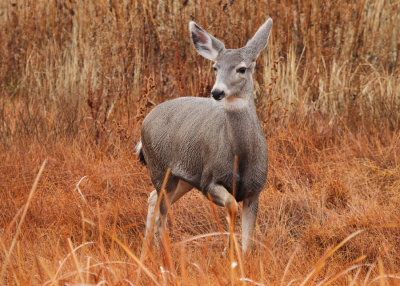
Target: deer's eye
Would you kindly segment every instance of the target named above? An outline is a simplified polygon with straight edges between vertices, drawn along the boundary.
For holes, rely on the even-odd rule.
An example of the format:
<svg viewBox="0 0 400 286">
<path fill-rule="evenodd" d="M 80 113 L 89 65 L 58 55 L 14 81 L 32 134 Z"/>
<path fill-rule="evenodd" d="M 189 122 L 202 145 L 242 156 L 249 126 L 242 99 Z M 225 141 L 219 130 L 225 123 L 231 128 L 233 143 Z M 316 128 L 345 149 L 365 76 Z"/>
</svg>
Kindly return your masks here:
<svg viewBox="0 0 400 286">
<path fill-rule="evenodd" d="M 214 72 L 217 72 L 217 67 L 213 67 Z"/>
<path fill-rule="evenodd" d="M 244 74 L 246 72 L 246 68 L 244 67 L 240 67 L 242 68 L 238 68 L 236 71 L 241 74 Z"/>
</svg>

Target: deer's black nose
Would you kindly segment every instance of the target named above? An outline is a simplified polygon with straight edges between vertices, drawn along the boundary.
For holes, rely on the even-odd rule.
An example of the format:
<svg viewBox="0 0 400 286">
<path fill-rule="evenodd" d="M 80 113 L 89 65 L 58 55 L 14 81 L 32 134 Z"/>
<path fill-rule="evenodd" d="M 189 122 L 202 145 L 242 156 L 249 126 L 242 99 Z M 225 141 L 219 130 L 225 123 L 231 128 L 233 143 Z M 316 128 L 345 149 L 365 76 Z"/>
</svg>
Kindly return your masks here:
<svg viewBox="0 0 400 286">
<path fill-rule="evenodd" d="M 225 95 L 224 91 L 222 90 L 221 90 L 215 89 L 217 90 L 213 90 L 211 91 L 212 97 L 216 100 L 221 100 Z"/>
</svg>

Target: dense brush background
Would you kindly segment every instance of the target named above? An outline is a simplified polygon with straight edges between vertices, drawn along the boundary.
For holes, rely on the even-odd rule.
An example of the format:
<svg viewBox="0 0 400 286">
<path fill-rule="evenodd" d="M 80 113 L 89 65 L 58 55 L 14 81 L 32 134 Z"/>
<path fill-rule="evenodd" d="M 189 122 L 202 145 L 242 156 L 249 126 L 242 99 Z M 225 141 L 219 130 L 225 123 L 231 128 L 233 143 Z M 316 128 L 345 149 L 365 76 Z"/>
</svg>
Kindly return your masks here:
<svg viewBox="0 0 400 286">
<path fill-rule="evenodd" d="M 79 283 L 117 285 L 296 285 L 335 284 L 364 285 L 368 284 L 399 285 L 400 274 L 400 2 L 379 0 L 344 1 L 244 0 L 102 0 L 96 1 L 58 0 L 0 1 L 0 285 L 59 285 Z M 169 239 L 163 251 L 152 250 L 141 262 L 136 260 L 141 250 L 148 195 L 152 188 L 147 169 L 138 163 L 133 153 L 134 144 L 139 140 L 141 121 L 155 104 L 181 96 L 209 96 L 214 79 L 211 63 L 196 54 L 189 39 L 188 22 L 194 20 L 225 43 L 227 48 L 237 48 L 243 45 L 269 16 L 275 21 L 267 48 L 258 59 L 255 74 L 255 101 L 269 147 L 269 169 L 268 182 L 262 195 L 255 237 L 258 246 L 252 254 L 243 256 L 231 247 L 230 255 L 223 255 L 228 236 L 211 235 L 227 227 L 223 213 L 195 191 L 187 195 L 172 207 L 169 226 Z M 34 181 L 44 160 L 48 159 L 35 188 Z"/>
</svg>

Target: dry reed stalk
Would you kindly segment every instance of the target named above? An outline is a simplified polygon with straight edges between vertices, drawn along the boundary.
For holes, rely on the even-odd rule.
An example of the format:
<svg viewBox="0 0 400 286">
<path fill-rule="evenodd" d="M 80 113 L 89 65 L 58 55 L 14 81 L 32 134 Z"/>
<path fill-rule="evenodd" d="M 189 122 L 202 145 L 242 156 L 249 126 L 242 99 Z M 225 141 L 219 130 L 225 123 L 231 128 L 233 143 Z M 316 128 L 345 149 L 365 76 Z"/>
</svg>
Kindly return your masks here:
<svg viewBox="0 0 400 286">
<path fill-rule="evenodd" d="M 360 230 L 358 231 L 353 233 L 347 237 L 341 242 L 332 249 L 327 252 L 320 260 L 315 266 L 313 270 L 311 271 L 300 285 L 302 286 L 304 285 L 308 285 L 312 280 L 321 270 L 325 265 L 326 264 L 326 260 L 329 258 L 340 248 L 348 241 L 350 240 L 357 235 L 363 232 L 365 230 Z"/>
<path fill-rule="evenodd" d="M 117 238 L 110 233 L 108 233 L 108 234 L 114 241 L 118 243 L 121 247 L 135 262 L 139 267 L 155 284 L 156 285 L 160 285 L 153 274 L 141 261 L 129 248 L 129 247 L 124 244 Z M 138 276 L 139 278 L 139 273 Z"/>
<path fill-rule="evenodd" d="M 28 196 L 27 201 L 24 208 L 22 213 L 21 218 L 17 227 L 16 232 L 6 255 L 0 274 L 0 281 L 3 281 L 5 272 L 7 268 L 14 248 L 19 234 L 29 207 L 35 191 L 37 187 L 40 178 L 47 162 L 47 159 L 45 159 L 42 164 L 36 177 Z"/>
</svg>

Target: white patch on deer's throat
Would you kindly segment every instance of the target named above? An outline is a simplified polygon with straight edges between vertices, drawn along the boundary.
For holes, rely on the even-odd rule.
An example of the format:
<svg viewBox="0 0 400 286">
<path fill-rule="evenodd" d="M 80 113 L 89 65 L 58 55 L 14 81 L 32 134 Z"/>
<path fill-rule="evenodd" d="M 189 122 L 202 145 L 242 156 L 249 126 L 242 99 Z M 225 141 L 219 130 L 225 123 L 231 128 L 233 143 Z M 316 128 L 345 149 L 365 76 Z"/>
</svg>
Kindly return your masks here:
<svg viewBox="0 0 400 286">
<path fill-rule="evenodd" d="M 232 96 L 224 99 L 223 100 L 223 105 L 225 110 L 230 111 L 239 111 L 249 107 L 249 103 L 248 99 L 244 98 L 245 97 Z"/>
</svg>

